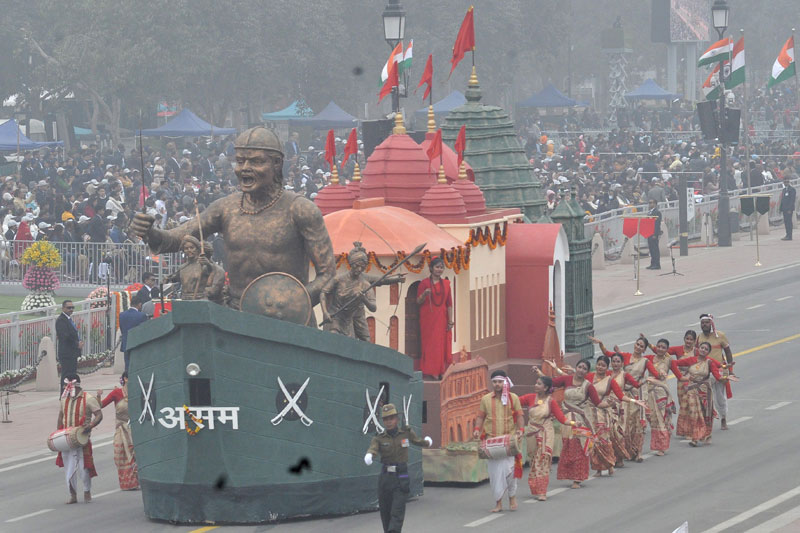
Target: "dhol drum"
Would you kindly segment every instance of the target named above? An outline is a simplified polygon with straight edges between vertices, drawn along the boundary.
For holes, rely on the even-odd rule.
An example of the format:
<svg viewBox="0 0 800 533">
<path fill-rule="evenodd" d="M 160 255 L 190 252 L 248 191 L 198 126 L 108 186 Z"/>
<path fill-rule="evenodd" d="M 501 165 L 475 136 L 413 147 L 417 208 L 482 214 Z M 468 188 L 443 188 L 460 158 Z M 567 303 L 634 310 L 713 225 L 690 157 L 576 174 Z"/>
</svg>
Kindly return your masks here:
<svg viewBox="0 0 800 533">
<path fill-rule="evenodd" d="M 511 456 L 516 456 L 520 451 L 521 446 L 519 434 L 515 433 L 513 434 L 505 435 L 486 439 L 482 441 L 478 449 L 478 454 L 481 459 L 499 459 Z"/>
<path fill-rule="evenodd" d="M 82 427 L 78 426 L 74 426 L 55 431 L 51 433 L 47 440 L 47 444 L 50 450 L 57 452 L 64 452 L 76 448 L 84 446 L 88 443 L 89 437 L 88 433 L 82 431 Z"/>
</svg>

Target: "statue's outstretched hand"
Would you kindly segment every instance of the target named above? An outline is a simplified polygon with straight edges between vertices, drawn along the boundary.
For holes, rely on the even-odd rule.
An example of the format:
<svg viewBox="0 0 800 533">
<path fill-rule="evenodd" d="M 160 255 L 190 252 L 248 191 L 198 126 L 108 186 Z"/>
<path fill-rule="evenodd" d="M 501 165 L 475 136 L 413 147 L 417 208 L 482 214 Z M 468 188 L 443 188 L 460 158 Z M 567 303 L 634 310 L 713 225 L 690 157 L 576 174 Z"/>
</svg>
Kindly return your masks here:
<svg viewBox="0 0 800 533">
<path fill-rule="evenodd" d="M 146 237 L 155 222 L 155 218 L 151 215 L 144 213 L 136 213 L 132 221 L 130 228 L 130 232 L 134 235 L 141 237 Z"/>
</svg>

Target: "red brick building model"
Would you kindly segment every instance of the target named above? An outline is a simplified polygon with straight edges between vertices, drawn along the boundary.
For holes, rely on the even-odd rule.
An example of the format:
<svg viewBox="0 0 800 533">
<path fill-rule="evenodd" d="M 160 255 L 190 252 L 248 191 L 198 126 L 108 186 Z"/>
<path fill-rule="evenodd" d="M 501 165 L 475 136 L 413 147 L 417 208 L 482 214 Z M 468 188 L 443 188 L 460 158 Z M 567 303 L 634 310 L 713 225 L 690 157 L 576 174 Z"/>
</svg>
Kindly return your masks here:
<svg viewBox="0 0 800 533">
<path fill-rule="evenodd" d="M 450 442 L 464 442 L 471 439 L 482 396 L 489 392 L 487 386 L 488 364 L 484 359 L 478 356 L 474 359 L 470 359 L 466 351 L 462 350 L 460 360 L 449 367 L 446 371 L 441 382 L 441 409 L 440 413 L 441 425 L 441 440 L 440 447 L 444 449 Z"/>
</svg>

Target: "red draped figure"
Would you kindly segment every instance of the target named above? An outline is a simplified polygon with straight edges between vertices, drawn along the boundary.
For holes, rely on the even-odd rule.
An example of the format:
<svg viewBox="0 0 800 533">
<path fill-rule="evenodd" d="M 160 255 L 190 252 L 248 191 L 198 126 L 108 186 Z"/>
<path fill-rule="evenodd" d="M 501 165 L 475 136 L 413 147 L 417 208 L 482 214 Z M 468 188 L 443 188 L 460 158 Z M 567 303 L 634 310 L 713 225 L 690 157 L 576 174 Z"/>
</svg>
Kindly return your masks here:
<svg viewBox="0 0 800 533">
<path fill-rule="evenodd" d="M 420 282 L 417 291 L 417 303 L 419 307 L 419 316 L 421 340 L 421 357 L 418 368 L 425 375 L 440 378 L 446 369 L 452 362 L 452 355 L 451 351 L 452 341 L 453 314 L 451 289 L 449 280 L 441 278 L 445 268 L 441 257 L 436 257 L 430 261 L 430 276 Z"/>
</svg>

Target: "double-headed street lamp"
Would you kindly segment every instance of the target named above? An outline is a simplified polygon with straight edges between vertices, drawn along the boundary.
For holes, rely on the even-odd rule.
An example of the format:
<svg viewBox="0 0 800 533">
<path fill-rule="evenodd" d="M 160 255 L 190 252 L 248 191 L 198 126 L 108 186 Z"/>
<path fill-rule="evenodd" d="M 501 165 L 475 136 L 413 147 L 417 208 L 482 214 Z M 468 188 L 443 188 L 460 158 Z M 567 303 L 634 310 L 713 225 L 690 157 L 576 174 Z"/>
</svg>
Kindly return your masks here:
<svg viewBox="0 0 800 533">
<path fill-rule="evenodd" d="M 730 62 L 719 69 L 720 104 L 718 133 L 720 145 L 720 187 L 718 209 L 718 246 L 732 246 L 730 216 L 730 204 L 727 174 L 727 137 L 726 127 L 727 123 L 725 105 L 725 82 L 729 74 Z M 725 0 L 715 0 L 712 6 L 712 22 L 721 41 L 729 23 L 729 8 Z"/>
<path fill-rule="evenodd" d="M 394 50 L 398 43 L 404 40 L 406 16 L 405 12 L 397 0 L 389 0 L 382 15 L 384 27 L 384 37 L 391 50 Z M 399 101 L 400 95 L 398 86 L 392 90 L 392 107 L 394 112 L 398 112 L 400 108 Z"/>
</svg>

